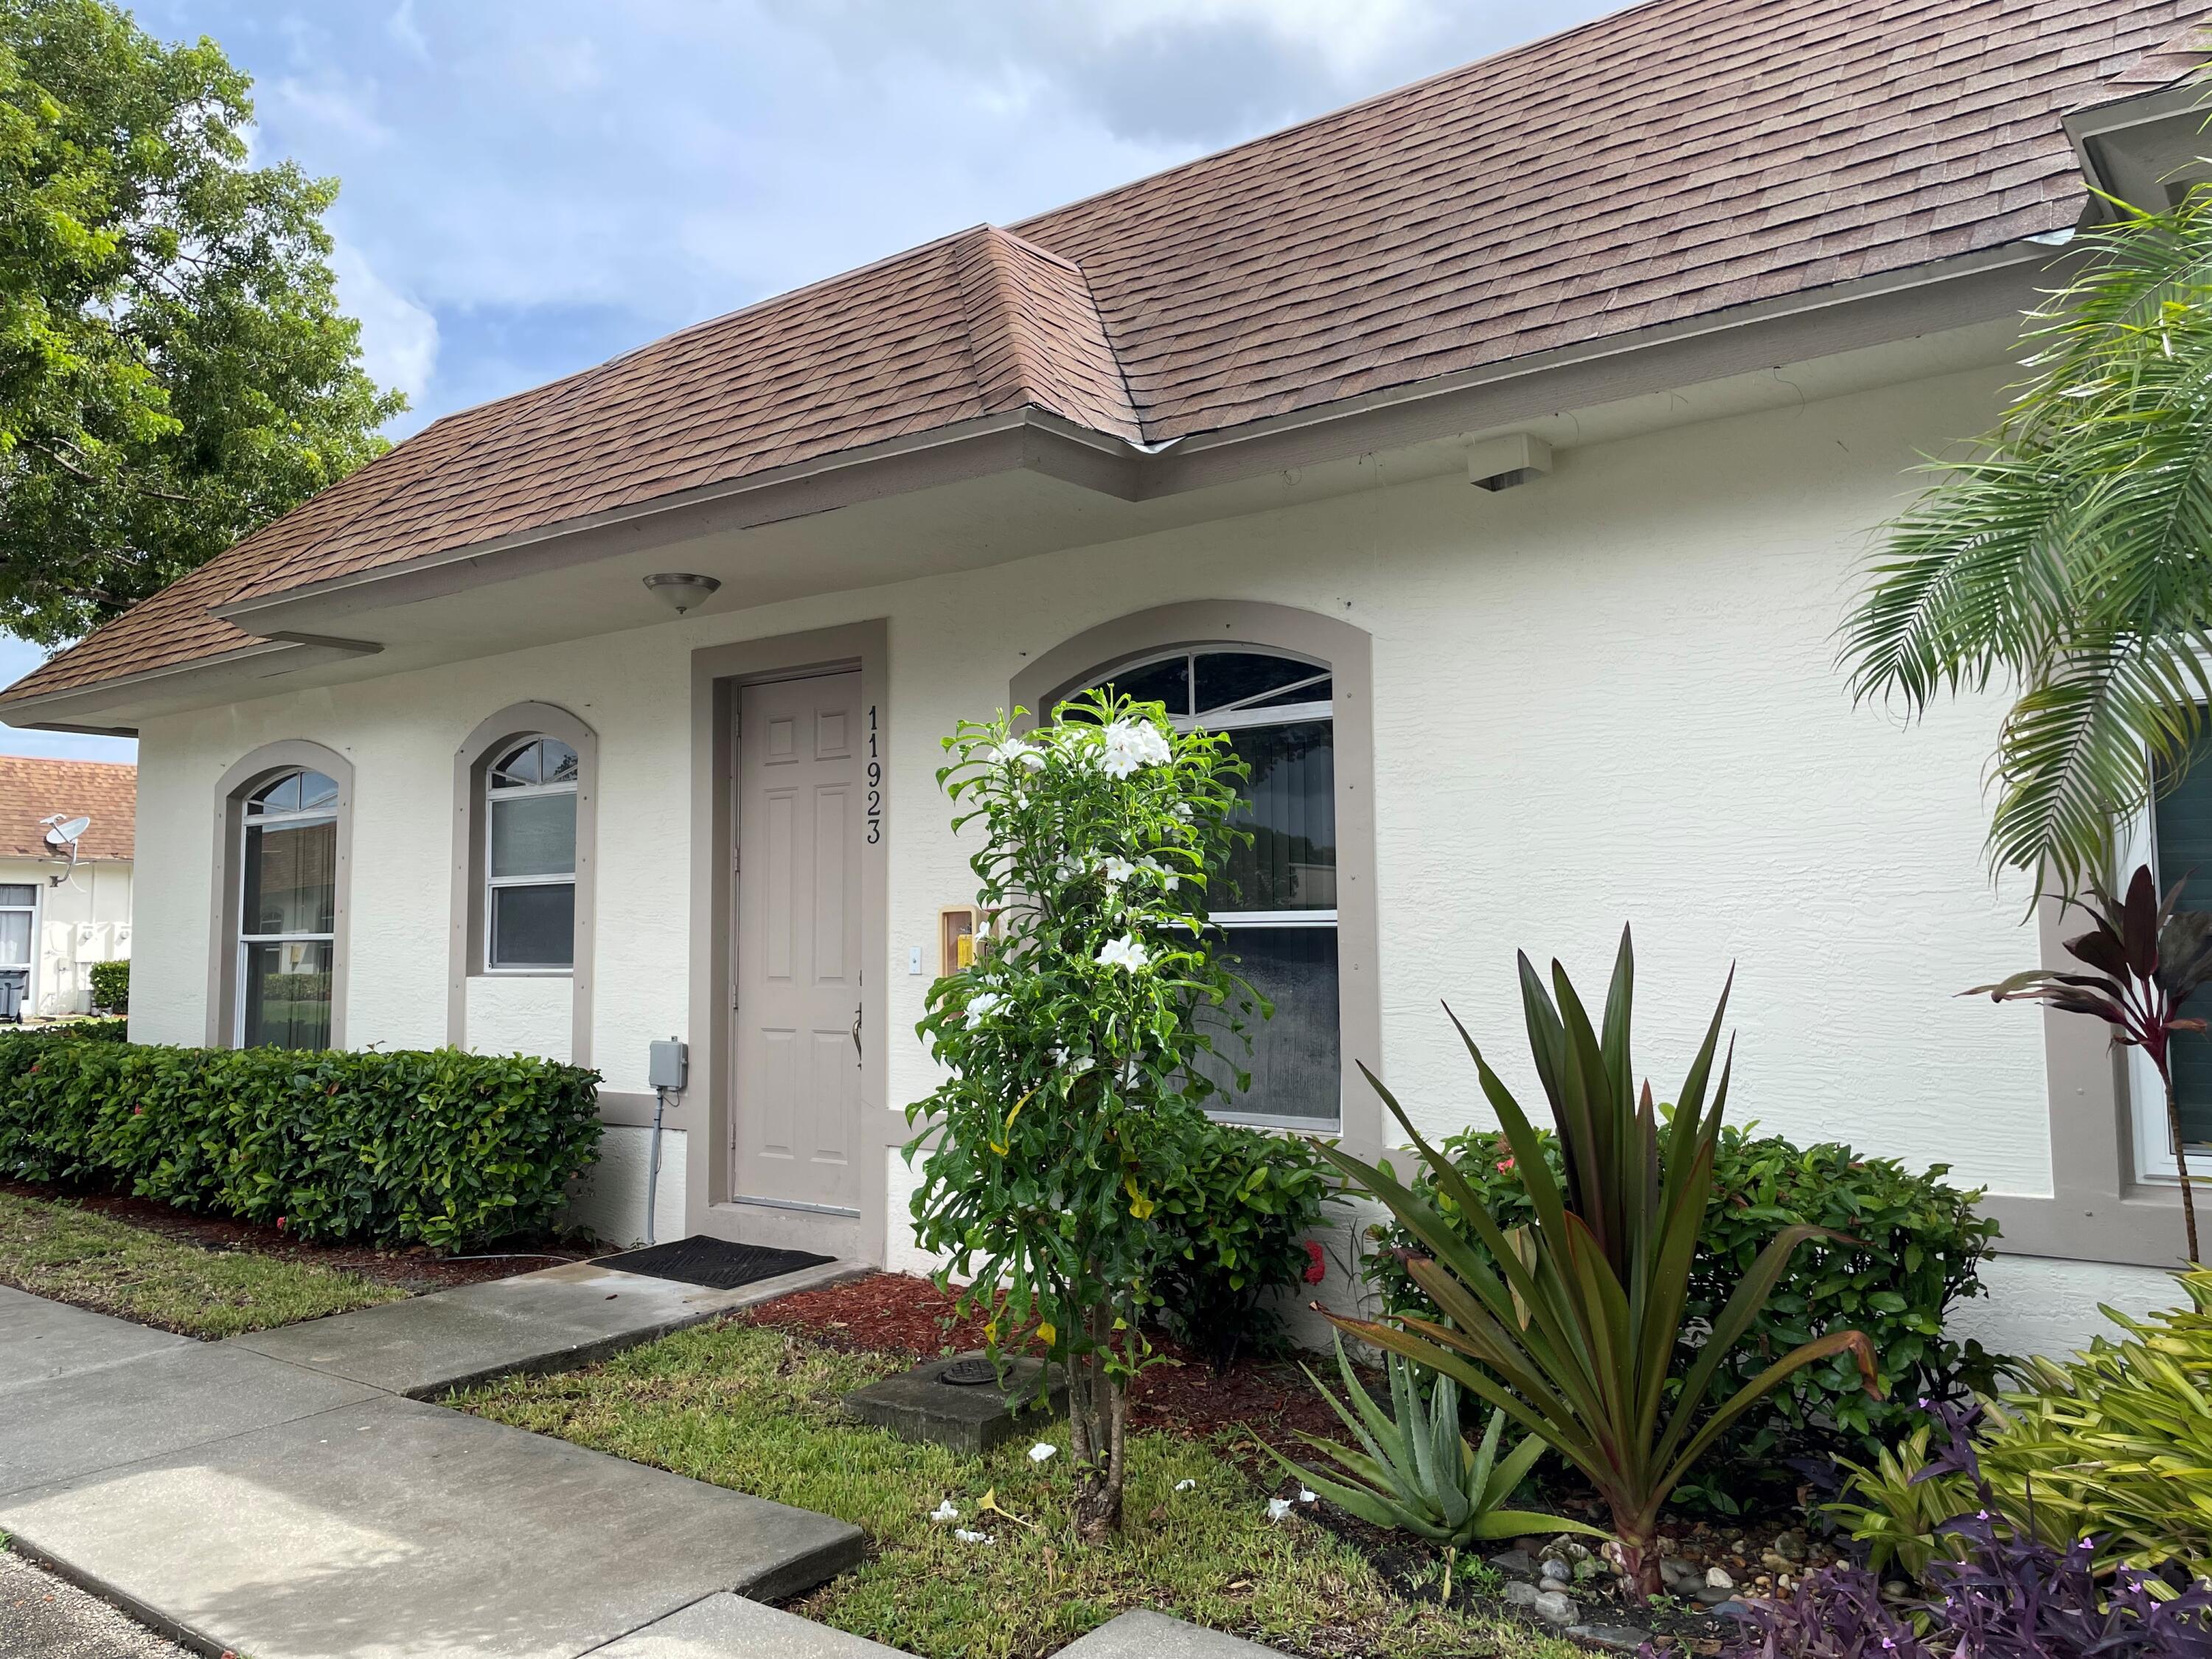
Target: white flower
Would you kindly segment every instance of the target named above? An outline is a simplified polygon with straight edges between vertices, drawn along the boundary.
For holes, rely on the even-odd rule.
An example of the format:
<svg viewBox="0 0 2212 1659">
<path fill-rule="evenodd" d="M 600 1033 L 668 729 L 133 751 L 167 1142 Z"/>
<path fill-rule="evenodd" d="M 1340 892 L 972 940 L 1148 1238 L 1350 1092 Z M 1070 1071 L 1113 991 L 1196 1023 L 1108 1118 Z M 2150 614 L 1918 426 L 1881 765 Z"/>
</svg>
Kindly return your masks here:
<svg viewBox="0 0 2212 1659">
<path fill-rule="evenodd" d="M 1149 965 L 1149 957 L 1144 945 L 1125 933 L 1101 948 L 1097 959 L 1102 965 L 1118 967 L 1133 973 L 1143 970 Z"/>
<path fill-rule="evenodd" d="M 1178 1492 L 1194 1489 L 1196 1483 L 1194 1478 L 1187 1478 L 1176 1483 L 1174 1490 Z"/>
<path fill-rule="evenodd" d="M 1166 763 L 1171 753 L 1165 738 L 1151 722 L 1124 720 L 1114 722 L 1103 731 L 1102 769 L 1110 776 L 1118 779 L 1128 777 L 1143 765 Z"/>
<path fill-rule="evenodd" d="M 942 1524 L 956 1522 L 960 1518 L 960 1513 L 956 1504 L 948 1497 L 929 1515 L 931 1522 Z"/>
<path fill-rule="evenodd" d="M 1139 866 L 1127 860 L 1118 856 L 1110 856 L 1103 862 L 1103 870 L 1106 880 L 1111 884 L 1119 885 L 1127 882 L 1135 874 Z"/>
<path fill-rule="evenodd" d="M 1024 738 L 1013 738 L 987 750 L 986 758 L 993 763 L 1003 765 L 1019 765 L 1030 770 L 1040 770 L 1046 765 L 1046 757 L 1036 744 Z"/>
<path fill-rule="evenodd" d="M 1280 1498 L 1268 1499 L 1267 1509 L 1269 1521 L 1279 1522 L 1288 1516 L 1292 1507 L 1291 1500 Z"/>
<path fill-rule="evenodd" d="M 1312 1504 L 1317 1501 L 1317 1494 L 1312 1491 L 1302 1486 L 1297 1495 L 1297 1502 L 1305 1504 Z"/>
<path fill-rule="evenodd" d="M 1039 1442 L 1032 1445 L 1028 1455 L 1032 1462 L 1041 1464 L 1055 1455 L 1057 1449 L 1053 1443 Z"/>
<path fill-rule="evenodd" d="M 969 1545 L 988 1545 L 993 1541 L 990 1535 L 981 1532 L 963 1528 L 956 1528 L 953 1534 L 957 1540 Z"/>
<path fill-rule="evenodd" d="M 978 1019 L 988 1018 L 1006 1006 L 1007 998 L 996 992 L 982 991 L 970 997 L 965 1006 L 965 1012 L 969 1018 Z"/>
</svg>

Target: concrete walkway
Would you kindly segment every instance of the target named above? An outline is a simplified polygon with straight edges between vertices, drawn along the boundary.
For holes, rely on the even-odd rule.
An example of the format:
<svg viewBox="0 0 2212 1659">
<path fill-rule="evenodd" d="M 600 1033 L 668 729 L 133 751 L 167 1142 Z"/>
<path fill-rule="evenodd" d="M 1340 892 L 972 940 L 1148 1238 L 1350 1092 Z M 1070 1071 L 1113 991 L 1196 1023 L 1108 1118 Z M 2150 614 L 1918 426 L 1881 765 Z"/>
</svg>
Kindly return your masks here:
<svg viewBox="0 0 2212 1659">
<path fill-rule="evenodd" d="M 195 1649 L 285 1659 L 575 1659 L 723 1591 L 779 1600 L 823 1581 L 859 1559 L 862 1538 L 852 1526 L 410 1399 L 501 1370 L 574 1364 L 757 1301 L 858 1270 L 837 1264 L 726 1292 L 575 1265 L 221 1343 L 200 1344 L 0 1287 L 0 1528 L 16 1549 Z"/>
<path fill-rule="evenodd" d="M 859 1561 L 863 1539 L 854 1527 L 424 1402 L 446 1390 L 506 1372 L 574 1367 L 732 1310 L 869 1270 L 838 1262 L 726 1292 L 580 1263 L 207 1345 L 0 1287 L 0 1527 L 15 1550 L 194 1650 L 276 1659 L 896 1659 L 894 1651 L 763 1605 L 811 1588 Z M 1115 1620 L 1067 1650 L 1085 1659 L 1230 1659 L 1262 1649 L 1142 1612 Z"/>
</svg>

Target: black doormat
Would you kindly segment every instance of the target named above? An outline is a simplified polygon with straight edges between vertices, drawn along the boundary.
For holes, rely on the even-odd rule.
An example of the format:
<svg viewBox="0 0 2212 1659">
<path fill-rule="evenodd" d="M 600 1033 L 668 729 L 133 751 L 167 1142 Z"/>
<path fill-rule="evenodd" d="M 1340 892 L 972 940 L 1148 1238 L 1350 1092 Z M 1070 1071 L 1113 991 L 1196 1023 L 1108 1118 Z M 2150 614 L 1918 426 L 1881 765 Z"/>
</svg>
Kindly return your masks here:
<svg viewBox="0 0 2212 1659">
<path fill-rule="evenodd" d="M 732 1289 L 834 1261 L 833 1257 L 793 1250 L 746 1245 L 702 1235 L 596 1259 L 596 1266 L 719 1289 Z"/>
</svg>

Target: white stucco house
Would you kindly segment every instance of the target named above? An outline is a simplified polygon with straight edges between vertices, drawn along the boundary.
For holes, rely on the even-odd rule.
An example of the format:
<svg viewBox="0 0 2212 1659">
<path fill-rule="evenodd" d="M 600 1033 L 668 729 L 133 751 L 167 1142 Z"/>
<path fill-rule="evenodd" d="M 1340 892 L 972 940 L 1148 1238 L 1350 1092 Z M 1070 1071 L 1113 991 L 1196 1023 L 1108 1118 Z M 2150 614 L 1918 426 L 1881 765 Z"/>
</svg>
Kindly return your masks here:
<svg viewBox="0 0 2212 1659">
<path fill-rule="evenodd" d="M 1850 702 L 1832 656 L 1874 532 L 1921 486 L 1916 463 L 1990 425 L 2014 378 L 2016 327 L 2106 189 L 2154 192 L 2196 143 L 2188 106 L 2202 0 L 1660 0 L 1007 228 L 977 227 L 702 324 L 566 380 L 446 418 L 27 677 L 0 698 L 7 722 L 138 734 L 143 843 L 164 873 L 137 905 L 133 1036 L 181 1044 L 279 1042 L 524 1049 L 598 1067 L 609 1147 L 585 1213 L 618 1237 L 641 1227 L 649 1041 L 689 1041 L 657 1225 L 912 1264 L 902 1109 L 934 1082 L 913 1027 L 973 885 L 933 775 L 954 722 L 1110 678 L 1235 733 L 1254 765 L 1259 850 L 1226 927 L 1252 977 L 1280 1000 L 1243 1115 L 1379 1146 L 1385 1121 L 1350 1062 L 1367 1060 L 1440 1133 L 1483 1111 L 1439 1000 L 1517 1059 L 1516 947 L 1601 976 L 1624 918 L 1638 930 L 1640 1050 L 1662 1090 L 1678 1078 L 1734 962 L 1737 1117 L 1955 1171 L 2004 1223 L 1993 1300 L 1963 1315 L 1993 1345 L 2047 1348 L 2086 1336 L 2100 1299 L 2144 1305 L 2181 1249 L 2168 1147 L 2099 1030 L 1958 995 L 2056 948 L 1984 866 L 1983 774 L 2001 707 L 1966 699 L 1911 729 Z"/>
<path fill-rule="evenodd" d="M 131 951 L 136 770 L 127 763 L 0 755 L 0 1016 L 30 1019 L 87 1013 L 93 1007 L 92 966 L 98 962 L 129 959 Z"/>
</svg>

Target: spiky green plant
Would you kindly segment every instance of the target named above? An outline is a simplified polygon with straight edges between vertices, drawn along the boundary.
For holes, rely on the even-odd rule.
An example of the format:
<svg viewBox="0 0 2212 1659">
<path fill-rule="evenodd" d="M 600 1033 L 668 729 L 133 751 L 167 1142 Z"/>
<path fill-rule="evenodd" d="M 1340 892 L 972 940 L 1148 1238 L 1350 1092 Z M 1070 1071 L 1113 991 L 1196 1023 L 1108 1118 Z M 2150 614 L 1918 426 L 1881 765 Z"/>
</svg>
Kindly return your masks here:
<svg viewBox="0 0 2212 1659">
<path fill-rule="evenodd" d="M 1454 1551 L 1477 1541 L 1541 1533 L 1578 1532 L 1602 1537 L 1601 1530 L 1563 1517 L 1503 1507 L 1543 1450 L 1543 1442 L 1530 1434 L 1500 1459 L 1498 1452 L 1506 1417 L 1493 1408 L 1480 1446 L 1471 1445 L 1460 1431 L 1461 1389 L 1452 1377 L 1438 1374 L 1424 1401 L 1413 1364 L 1396 1353 L 1385 1355 L 1393 1409 L 1386 1413 L 1368 1393 L 1350 1363 L 1340 1336 L 1334 1352 L 1350 1407 L 1338 1399 L 1308 1368 L 1305 1374 L 1358 1442 L 1358 1449 L 1299 1430 L 1299 1438 L 1338 1465 L 1341 1478 L 1294 1462 L 1270 1446 L 1270 1455 L 1315 1491 L 1349 1513 L 1377 1527 L 1405 1530 Z"/>
<path fill-rule="evenodd" d="M 1784 1354 L 1699 1420 L 1724 1358 L 1742 1339 L 1800 1243 L 1835 1233 L 1806 1224 L 1782 1229 L 1751 1265 L 1705 1333 L 1687 1329 L 1684 1312 L 1727 1095 L 1729 1063 L 1706 1099 L 1728 995 L 1725 988 L 1664 1133 L 1648 1085 L 1638 1098 L 1630 1044 L 1634 958 L 1625 927 L 1599 1032 L 1559 964 L 1552 969 L 1556 1005 L 1524 953 L 1518 959 L 1528 1036 L 1560 1142 L 1565 1183 L 1553 1176 L 1530 1119 L 1462 1027 L 1485 1094 L 1504 1128 L 1535 1220 L 1508 1239 L 1453 1163 L 1428 1143 L 1379 1079 L 1366 1073 L 1482 1248 L 1474 1249 L 1430 1202 L 1381 1168 L 1328 1146 L 1329 1160 L 1385 1206 L 1431 1255 L 1407 1254 L 1407 1269 L 1444 1317 L 1441 1322 L 1406 1316 L 1390 1324 L 1330 1316 L 1340 1328 L 1445 1375 L 1545 1441 L 1589 1479 L 1610 1510 L 1624 1572 L 1644 1595 L 1662 1593 L 1655 1535 L 1659 1507 L 1733 1419 L 1798 1369 L 1845 1350 L 1855 1353 L 1866 1388 L 1877 1390 L 1869 1342 L 1858 1330 L 1832 1332 Z M 1698 1349 L 1669 1407 L 1672 1362 L 1685 1342 Z"/>
<path fill-rule="evenodd" d="M 2109 869 L 2113 823 L 2148 804 L 2158 771 L 2176 775 L 2190 761 L 2212 697 L 2212 191 L 2200 186 L 2169 211 L 2135 212 L 2076 238 L 2069 253 L 2087 256 L 2029 321 L 2023 342 L 2032 376 L 2002 420 L 1963 459 L 1935 464 L 1936 486 L 1890 527 L 1865 594 L 1841 630 L 1841 659 L 1857 698 L 1891 702 L 1917 716 L 1945 693 L 2003 687 L 2017 698 L 2003 722 L 1992 771 L 1998 792 L 1990 842 L 1993 863 L 2036 872 L 2052 892 L 2079 890 Z"/>
<path fill-rule="evenodd" d="M 1899 1446 L 1881 1448 L 1872 1465 L 1839 1458 L 1838 1466 L 1847 1475 L 1841 1498 L 1821 1506 L 1852 1539 L 1868 1546 L 1868 1569 L 1879 1576 L 1892 1561 L 1917 1581 L 1938 1552 L 1960 1560 L 1966 1556 L 1966 1540 L 1942 1531 L 1943 1524 L 1974 1509 L 1972 1484 L 1957 1471 L 1929 1468 L 1930 1425 L 1922 1424 Z"/>
</svg>

